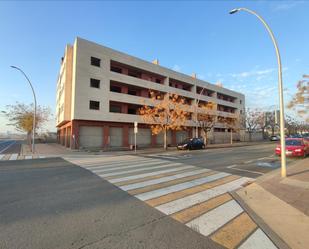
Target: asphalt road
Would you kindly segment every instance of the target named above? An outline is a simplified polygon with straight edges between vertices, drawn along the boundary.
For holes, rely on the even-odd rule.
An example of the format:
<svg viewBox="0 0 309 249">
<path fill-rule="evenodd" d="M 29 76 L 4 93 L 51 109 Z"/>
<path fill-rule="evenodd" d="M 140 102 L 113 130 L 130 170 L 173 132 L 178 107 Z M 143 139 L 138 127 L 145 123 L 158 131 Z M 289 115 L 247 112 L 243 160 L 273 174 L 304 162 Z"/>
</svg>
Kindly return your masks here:
<svg viewBox="0 0 309 249">
<path fill-rule="evenodd" d="M 223 248 L 216 243 L 149 206 L 85 169 L 72 164 L 60 158 L 42 159 L 15 161 L 0 162 L 0 249 L 40 249 L 61 248 L 65 249 L 76 248 L 92 248 L 109 249 L 130 248 L 134 249 L 145 248 L 158 248 L 162 249 L 173 248 Z"/>
<path fill-rule="evenodd" d="M 0 154 L 7 154 L 20 153 L 21 147 L 21 141 L 15 140 L 0 140 Z"/>
<path fill-rule="evenodd" d="M 253 178 L 256 178 L 279 167 L 280 167 L 280 158 L 274 154 L 276 145 L 276 143 L 262 143 L 258 145 L 239 147 L 235 147 L 215 149 L 187 151 L 173 151 L 165 153 L 161 153 L 161 156 L 167 160 L 181 162 L 187 164 L 210 169 Z M 300 160 L 302 159 L 291 158 L 287 158 L 287 163 L 289 164 L 296 160 Z M 144 155 L 141 157 L 150 157 L 157 158 L 158 155 Z"/>
</svg>

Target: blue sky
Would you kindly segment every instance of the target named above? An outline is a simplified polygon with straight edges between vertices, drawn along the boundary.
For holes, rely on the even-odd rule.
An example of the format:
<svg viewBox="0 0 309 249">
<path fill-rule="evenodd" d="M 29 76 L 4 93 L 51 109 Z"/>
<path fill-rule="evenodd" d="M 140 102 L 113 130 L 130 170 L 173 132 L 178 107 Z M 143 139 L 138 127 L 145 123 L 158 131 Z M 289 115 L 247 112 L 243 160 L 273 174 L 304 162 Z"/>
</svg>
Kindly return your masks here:
<svg viewBox="0 0 309 249">
<path fill-rule="evenodd" d="M 149 61 L 158 58 L 161 65 L 187 74 L 197 73 L 198 77 L 212 83 L 223 82 L 222 86 L 245 93 L 247 107 L 262 107 L 269 108 L 278 105 L 277 68 L 275 53 L 272 43 L 264 27 L 255 17 L 244 12 L 229 16 L 228 11 L 236 7 L 246 7 L 255 10 L 267 20 L 277 38 L 282 57 L 284 82 L 284 88 L 288 89 L 284 100 L 290 99 L 290 94 L 294 93 L 296 84 L 303 74 L 309 74 L 309 52 L 308 45 L 309 35 L 308 31 L 309 21 L 308 17 L 309 1 L 212 1 L 142 1 L 64 2 L 16 2 L 0 2 L 0 35 L 1 39 L 0 54 L 0 110 L 5 110 L 5 105 L 17 102 L 32 103 L 32 97 L 30 89 L 22 75 L 8 66 L 13 65 L 20 66 L 30 77 L 36 89 L 39 105 L 50 106 L 54 112 L 56 81 L 65 45 L 74 41 L 75 37 L 79 36 Z M 5 126 L 6 121 L 0 116 L 0 132 L 14 129 Z M 52 130 L 54 125 L 52 120 L 47 128 Z"/>
</svg>

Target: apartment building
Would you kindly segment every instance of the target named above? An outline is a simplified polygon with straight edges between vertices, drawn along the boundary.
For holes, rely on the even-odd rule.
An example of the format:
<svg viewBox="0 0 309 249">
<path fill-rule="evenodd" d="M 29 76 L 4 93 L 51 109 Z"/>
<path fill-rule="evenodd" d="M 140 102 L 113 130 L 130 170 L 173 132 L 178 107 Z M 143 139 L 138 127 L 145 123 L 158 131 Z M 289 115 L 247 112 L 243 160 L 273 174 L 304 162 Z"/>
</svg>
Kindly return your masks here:
<svg viewBox="0 0 309 249">
<path fill-rule="evenodd" d="M 149 62 L 77 37 L 74 44 L 66 46 L 64 56 L 61 61 L 61 65 L 57 83 L 56 116 L 58 142 L 65 146 L 72 148 L 94 148 L 129 147 L 134 141 L 133 125 L 136 120 L 138 125 L 137 143 L 139 147 L 156 146 L 163 144 L 163 134 L 153 135 L 149 127 L 138 114 L 139 108 L 145 103 L 150 103 L 150 90 L 162 94 L 173 93 L 185 98 L 187 103 L 193 107 L 198 99 L 200 104 L 211 102 L 216 103 L 218 116 L 235 118 L 239 114 L 244 113 L 245 99 L 243 94 L 200 80 L 195 77 L 189 76 L 158 65 L 157 61 Z M 173 145 L 188 137 L 192 137 L 195 124 L 194 120 L 189 120 L 182 131 L 168 131 L 168 144 Z M 227 132 L 223 123 L 216 123 L 211 136 L 212 142 L 219 142 L 218 138 Z M 192 113 L 196 110 L 192 107 Z"/>
</svg>

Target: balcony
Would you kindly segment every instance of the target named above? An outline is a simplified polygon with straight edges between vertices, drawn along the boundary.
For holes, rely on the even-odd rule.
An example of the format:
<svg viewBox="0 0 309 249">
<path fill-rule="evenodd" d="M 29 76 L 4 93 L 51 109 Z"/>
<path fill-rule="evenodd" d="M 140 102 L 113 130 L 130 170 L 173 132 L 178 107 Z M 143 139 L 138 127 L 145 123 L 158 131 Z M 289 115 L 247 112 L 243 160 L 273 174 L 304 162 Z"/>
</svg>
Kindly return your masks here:
<svg viewBox="0 0 309 249">
<path fill-rule="evenodd" d="M 164 84 L 165 77 L 164 76 L 155 74 L 142 69 L 133 67 L 129 65 L 124 64 L 119 62 L 113 61 L 111 61 L 110 64 L 110 71 L 117 73 L 126 75 L 132 77 L 141 79 L 159 84 Z"/>
</svg>

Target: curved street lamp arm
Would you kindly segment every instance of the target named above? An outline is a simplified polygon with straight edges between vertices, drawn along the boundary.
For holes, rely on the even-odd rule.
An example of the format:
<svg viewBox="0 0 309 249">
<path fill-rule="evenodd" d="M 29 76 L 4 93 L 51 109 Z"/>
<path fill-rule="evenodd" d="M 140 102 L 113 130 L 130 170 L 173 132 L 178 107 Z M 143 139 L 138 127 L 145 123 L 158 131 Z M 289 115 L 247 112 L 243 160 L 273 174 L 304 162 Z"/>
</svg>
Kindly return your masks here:
<svg viewBox="0 0 309 249">
<path fill-rule="evenodd" d="M 18 67 L 14 66 L 10 66 L 13 68 L 21 72 L 28 82 L 31 88 L 33 94 L 34 100 L 34 108 L 33 123 L 32 142 L 32 153 L 34 153 L 35 147 L 34 143 L 35 137 L 36 120 L 37 103 L 36 98 L 35 92 L 32 84 L 30 80 L 26 74 L 25 74 L 23 70 Z"/>
<path fill-rule="evenodd" d="M 286 177 L 286 162 L 285 147 L 286 149 L 285 142 L 285 134 L 284 113 L 284 105 L 283 92 L 282 75 L 282 71 L 281 58 L 277 42 L 272 31 L 269 26 L 263 18 L 254 11 L 251 10 L 246 8 L 237 8 L 232 10 L 228 13 L 232 14 L 236 13 L 240 11 L 245 11 L 257 17 L 263 24 L 267 30 L 271 38 L 275 48 L 277 58 L 278 68 L 278 81 L 280 109 L 280 131 L 281 141 L 280 139 L 281 147 L 281 173 L 282 177 Z"/>
</svg>

